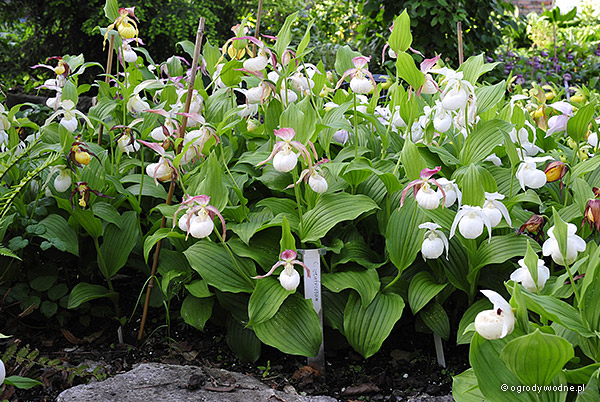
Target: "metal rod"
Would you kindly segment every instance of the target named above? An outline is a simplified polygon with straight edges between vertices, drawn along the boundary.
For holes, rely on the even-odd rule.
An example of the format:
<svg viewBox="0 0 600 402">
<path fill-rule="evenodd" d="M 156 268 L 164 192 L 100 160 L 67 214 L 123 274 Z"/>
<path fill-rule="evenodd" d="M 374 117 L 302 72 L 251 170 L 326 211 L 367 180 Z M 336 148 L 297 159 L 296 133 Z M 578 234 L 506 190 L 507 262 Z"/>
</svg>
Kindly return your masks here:
<svg viewBox="0 0 600 402">
<path fill-rule="evenodd" d="M 189 79 L 187 97 L 184 109 L 185 114 L 189 113 L 190 106 L 194 88 L 195 80 L 199 62 L 199 58 L 204 31 L 205 22 L 205 18 L 201 16 L 197 32 L 191 73 Z M 157 242 L 155 253 L 153 258 L 153 262 L 150 279 L 147 290 L 145 300 L 142 319 L 138 336 L 138 340 L 142 339 L 147 316 L 151 291 L 154 285 L 154 278 L 156 274 L 160 252 L 162 244 L 162 239 Z M 166 204 L 171 205 L 173 195 L 175 188 L 175 177 L 172 176 L 167 197 Z M 183 138 L 187 124 L 187 116 L 184 115 L 178 133 L 178 138 Z M 166 217 L 163 216 L 160 228 L 164 228 L 166 224 Z M 178 145 L 177 153 L 181 153 L 182 144 Z"/>
</svg>

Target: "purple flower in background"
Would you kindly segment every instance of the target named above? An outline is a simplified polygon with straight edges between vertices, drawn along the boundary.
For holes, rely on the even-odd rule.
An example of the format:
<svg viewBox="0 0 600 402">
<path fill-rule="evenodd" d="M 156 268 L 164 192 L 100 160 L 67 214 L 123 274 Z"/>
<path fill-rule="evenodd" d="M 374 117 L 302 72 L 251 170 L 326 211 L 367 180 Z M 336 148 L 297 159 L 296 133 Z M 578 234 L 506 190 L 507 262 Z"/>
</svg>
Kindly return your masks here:
<svg viewBox="0 0 600 402">
<path fill-rule="evenodd" d="M 522 74 L 517 74 L 516 77 L 515 83 L 519 85 L 521 85 L 525 84 L 525 80 Z"/>
<path fill-rule="evenodd" d="M 600 56 L 600 43 L 597 48 L 594 52 L 594 55 L 599 56 Z"/>
<path fill-rule="evenodd" d="M 571 62 L 572 61 L 574 60 L 574 55 L 570 53 L 566 56 L 567 61 Z"/>
<path fill-rule="evenodd" d="M 549 55 L 547 51 L 545 50 L 541 50 L 540 55 L 543 57 L 547 57 Z"/>
<path fill-rule="evenodd" d="M 494 60 L 492 57 L 488 56 L 486 58 L 487 63 L 492 63 Z"/>
<path fill-rule="evenodd" d="M 563 80 L 568 82 L 572 80 L 572 78 L 571 74 L 567 72 L 563 76 Z"/>
<path fill-rule="evenodd" d="M 516 57 L 516 54 L 514 52 L 510 51 L 508 51 L 507 54 L 508 57 Z"/>
</svg>

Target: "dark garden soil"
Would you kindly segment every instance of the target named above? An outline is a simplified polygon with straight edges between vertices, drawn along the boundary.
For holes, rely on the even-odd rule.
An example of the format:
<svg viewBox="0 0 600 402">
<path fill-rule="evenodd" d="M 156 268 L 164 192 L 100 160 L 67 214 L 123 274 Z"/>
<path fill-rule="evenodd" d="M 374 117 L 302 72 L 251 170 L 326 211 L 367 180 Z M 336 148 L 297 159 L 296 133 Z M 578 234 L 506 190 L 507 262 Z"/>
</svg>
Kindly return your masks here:
<svg viewBox="0 0 600 402">
<path fill-rule="evenodd" d="M 130 370 L 136 363 L 149 362 L 216 367 L 251 375 L 278 390 L 293 386 L 298 392 L 310 395 L 328 395 L 343 401 L 365 400 L 370 401 L 393 401 L 423 393 L 435 396 L 450 394 L 452 376 L 467 369 L 468 347 L 455 347 L 453 339 L 445 344 L 447 369 L 437 365 L 432 335 L 416 332 L 414 320 L 407 308 L 403 317 L 377 354 L 366 360 L 350 348 L 344 338 L 336 331 L 326 328 L 326 372 L 319 372 L 307 366 L 305 358 L 283 354 L 277 350 L 263 345 L 261 358 L 254 364 L 241 362 L 228 348 L 225 337 L 225 328 L 210 320 L 202 333 L 176 320 L 171 325 L 170 337 L 167 336 L 163 309 L 152 309 L 148 320 L 146 338 L 142 344 L 136 341 L 141 314 L 138 308 L 133 320 L 125 325 L 123 332 L 124 343 L 117 343 L 117 323 L 109 318 L 94 319 L 86 328 L 78 324 L 60 328 L 57 322 L 44 322 L 36 312 L 22 318 L 11 317 L 3 311 L 0 332 L 13 337 L 0 340 L 0 351 L 18 342 L 18 349 L 39 350 L 39 356 L 30 355 L 36 363 L 43 356 L 60 361 L 53 368 L 48 364 L 28 364 L 27 359 L 15 369 L 15 359 L 7 361 L 7 375 L 21 375 L 38 379 L 45 384 L 25 391 L 4 387 L 0 400 L 23 401 L 53 401 L 62 390 L 75 385 L 103 379 Z M 131 296 L 133 306 L 138 290 Z M 172 311 L 178 311 L 177 303 L 173 303 Z"/>
</svg>

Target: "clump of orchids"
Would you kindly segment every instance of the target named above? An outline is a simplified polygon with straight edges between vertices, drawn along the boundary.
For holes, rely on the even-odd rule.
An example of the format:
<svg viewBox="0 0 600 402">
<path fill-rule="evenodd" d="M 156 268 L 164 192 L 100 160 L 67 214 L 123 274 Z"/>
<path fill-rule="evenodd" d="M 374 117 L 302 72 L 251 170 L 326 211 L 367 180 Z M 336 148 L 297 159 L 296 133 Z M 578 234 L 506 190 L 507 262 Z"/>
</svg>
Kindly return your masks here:
<svg viewBox="0 0 600 402">
<path fill-rule="evenodd" d="M 186 232 L 186 240 L 189 235 L 199 239 L 209 236 L 213 232 L 214 226 L 214 216 L 218 216 L 222 224 L 222 238 L 225 242 L 226 234 L 226 228 L 224 219 L 217 208 L 209 204 L 211 197 L 204 195 L 193 196 L 185 195 L 180 206 L 176 211 L 173 218 L 173 228 L 177 225 L 182 231 Z M 185 209 L 185 213 L 178 218 L 178 213 Z"/>
<path fill-rule="evenodd" d="M 289 291 L 295 291 L 300 282 L 300 274 L 294 269 L 294 265 L 299 265 L 303 267 L 308 277 L 310 277 L 310 272 L 307 266 L 302 262 L 296 259 L 297 255 L 295 251 L 291 250 L 286 250 L 281 253 L 279 261 L 273 265 L 269 271 L 265 275 L 253 277 L 253 279 L 261 279 L 272 275 L 278 266 L 285 266 L 279 277 L 279 281 L 284 288 Z"/>
<path fill-rule="evenodd" d="M 312 190 L 318 193 L 322 193 L 328 190 L 328 185 L 320 166 L 328 161 L 327 158 L 315 163 L 312 158 L 318 159 L 317 153 L 312 142 L 307 141 L 311 151 L 301 142 L 294 140 L 295 134 L 295 130 L 291 128 L 282 128 L 278 130 L 274 130 L 274 134 L 282 140 L 276 142 L 271 153 L 267 159 L 259 163 L 257 166 L 261 166 L 272 160 L 274 169 L 280 172 L 290 172 L 296 167 L 300 154 L 309 168 L 302 171 L 299 179 L 295 184 L 291 184 L 288 188 L 292 187 L 304 180 L 308 183 Z"/>
</svg>

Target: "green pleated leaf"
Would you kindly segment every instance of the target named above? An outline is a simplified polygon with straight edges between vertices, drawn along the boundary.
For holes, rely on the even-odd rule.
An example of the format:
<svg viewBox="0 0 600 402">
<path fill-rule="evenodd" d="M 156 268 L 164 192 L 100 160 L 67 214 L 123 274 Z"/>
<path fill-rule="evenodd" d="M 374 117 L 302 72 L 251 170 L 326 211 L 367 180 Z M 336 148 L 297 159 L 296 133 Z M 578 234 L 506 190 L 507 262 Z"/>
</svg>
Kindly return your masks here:
<svg viewBox="0 0 600 402">
<path fill-rule="evenodd" d="M 476 377 L 472 368 L 471 368 L 458 375 L 453 377 L 452 390 L 452 395 L 456 402 L 481 402 L 485 400 L 479 388 Z"/>
<path fill-rule="evenodd" d="M 574 355 L 574 350 L 570 343 L 562 337 L 555 335 L 542 333 L 539 329 L 530 334 L 516 338 L 508 343 L 503 349 L 500 356 L 507 366 L 519 379 L 523 384 L 530 385 L 549 385 L 557 374 L 561 371 L 564 366 Z"/>
<path fill-rule="evenodd" d="M 430 329 L 436 334 L 443 338 L 443 339 L 448 340 L 450 333 L 450 324 L 448 316 L 446 312 L 442 306 L 439 303 L 435 302 L 428 305 L 422 310 L 420 311 L 420 315 L 423 321 L 427 326 Z"/>
<path fill-rule="evenodd" d="M 209 319 L 212 313 L 212 309 L 214 302 L 214 298 L 197 298 L 189 294 L 184 300 L 181 306 L 180 313 L 184 321 L 188 324 L 199 330 L 203 330 L 207 320 Z"/>
<path fill-rule="evenodd" d="M 44 385 L 41 382 L 30 378 L 18 376 L 9 376 L 4 379 L 3 383 L 10 386 L 13 386 L 19 389 L 23 389 L 27 390 L 39 385 L 42 386 Z"/>
<path fill-rule="evenodd" d="M 100 250 L 103 260 L 98 257 L 98 263 L 106 278 L 112 278 L 126 263 L 130 254 L 137 242 L 139 235 L 137 221 L 137 214 L 133 211 L 127 211 L 122 216 L 122 229 L 112 223 L 107 226 L 104 233 L 103 240 Z"/>
<path fill-rule="evenodd" d="M 403 79 L 411 86 L 416 90 L 422 86 L 425 82 L 425 75 L 416 67 L 415 62 L 412 56 L 405 52 L 397 53 L 396 67 L 398 76 Z"/>
<path fill-rule="evenodd" d="M 590 329 L 594 331 L 600 332 L 600 306 L 600 283 L 600 247 L 598 247 L 590 259 L 584 280 L 581 289 L 581 308 L 588 324 Z"/>
<path fill-rule="evenodd" d="M 468 295 L 470 291 L 470 285 L 467 277 L 469 270 L 468 259 L 468 255 L 465 248 L 462 245 L 458 237 L 456 236 L 449 240 L 449 259 L 439 258 L 438 260 L 444 268 L 447 277 L 450 283 L 458 289 L 462 290 Z"/>
<path fill-rule="evenodd" d="M 256 281 L 256 285 L 252 294 L 248 306 L 249 319 L 250 319 L 249 325 L 254 325 L 259 324 L 273 317 L 277 312 L 287 297 L 295 291 L 288 291 L 282 287 L 278 280 L 272 277 L 267 277 Z"/>
<path fill-rule="evenodd" d="M 478 55 L 469 57 L 459 68 L 458 71 L 463 73 L 464 79 L 471 82 L 474 86 L 480 76 L 486 72 L 490 71 L 499 64 L 498 62 L 492 63 L 485 63 L 483 57 L 483 53 Z"/>
<path fill-rule="evenodd" d="M 226 182 L 226 178 L 222 168 L 214 152 L 211 152 L 210 155 L 203 164 L 199 177 L 205 177 L 198 185 L 195 191 L 191 191 L 192 194 L 202 194 L 210 197 L 210 204 L 216 207 L 220 211 L 228 204 L 228 190 L 225 184 Z"/>
<path fill-rule="evenodd" d="M 417 206 L 416 202 L 412 199 L 412 195 L 407 195 L 404 206 L 393 212 L 387 225 L 386 240 L 386 247 L 389 253 L 391 260 L 400 272 L 404 271 L 415 259 L 421 247 L 423 239 L 423 230 L 418 228 L 419 224 L 424 222 L 425 217 L 421 209 Z"/>
<path fill-rule="evenodd" d="M 112 22 L 118 18 L 119 17 L 118 8 L 118 1 L 116 0 L 106 0 L 105 6 L 104 7 L 104 11 L 105 15 L 110 22 Z"/>
<path fill-rule="evenodd" d="M 407 51 L 410 46 L 412 42 L 412 37 L 410 23 L 410 18 L 405 9 L 395 20 L 393 25 L 394 27 L 390 36 L 389 41 L 390 48 L 396 53 Z"/>
<path fill-rule="evenodd" d="M 600 367 L 600 363 L 594 363 L 577 369 L 567 370 L 563 370 L 568 382 L 572 384 L 585 384 L 589 381 L 593 374 L 599 371 Z"/>
<path fill-rule="evenodd" d="M 580 392 L 577 397 L 576 402 L 596 402 L 600 401 L 600 369 L 591 376 L 589 382 L 585 385 L 585 389 Z"/>
<path fill-rule="evenodd" d="M 83 282 L 76 285 L 72 290 L 69 296 L 67 308 L 70 309 L 74 309 L 78 307 L 82 304 L 89 301 L 104 297 L 111 298 L 118 297 L 118 294 L 115 292 L 110 292 L 110 290 L 100 285 L 95 285 Z"/>
<path fill-rule="evenodd" d="M 362 55 L 360 53 L 352 50 L 349 45 L 345 45 L 337 49 L 336 56 L 336 60 L 334 66 L 336 73 L 340 76 L 342 76 L 346 70 L 353 68 L 352 58 Z"/>
<path fill-rule="evenodd" d="M 426 271 L 423 271 L 418 273 L 411 279 L 408 291 L 408 300 L 413 314 L 417 314 L 425 305 L 447 286 L 447 284 L 438 284 L 430 273 Z"/>
<path fill-rule="evenodd" d="M 465 312 L 459 323 L 459 326 L 457 332 L 457 345 L 470 343 L 473 336 L 475 332 L 471 331 L 465 332 L 468 326 L 473 323 L 477 314 L 482 311 L 491 308 L 492 304 L 486 299 L 480 299 L 469 307 Z"/>
<path fill-rule="evenodd" d="M 69 226 L 66 220 L 59 215 L 53 214 L 48 216 L 38 223 L 40 224 L 38 225 L 46 229 L 41 233 L 37 233 L 35 234 L 49 241 L 53 246 L 62 251 L 65 251 L 77 256 L 79 255 L 79 247 L 77 235 L 74 229 Z"/>
<path fill-rule="evenodd" d="M 376 270 L 372 269 L 366 269 L 368 270 L 356 271 L 349 271 L 333 273 L 324 273 L 322 276 L 322 283 L 326 288 L 335 293 L 338 293 L 346 289 L 353 289 L 357 291 L 361 298 L 363 308 L 365 308 L 372 302 L 380 288 L 380 281 Z"/>
<path fill-rule="evenodd" d="M 90 210 L 84 210 L 80 208 L 76 207 L 72 213 L 70 219 L 74 219 L 91 237 L 97 238 L 102 235 L 102 223 L 100 219 L 96 218 Z"/>
<path fill-rule="evenodd" d="M 184 285 L 185 287 L 191 295 L 197 298 L 204 298 L 213 296 L 214 294 L 209 290 L 207 282 L 204 280 L 196 280 L 192 282 Z"/>
<path fill-rule="evenodd" d="M 392 293 L 385 294 L 379 293 L 367 308 L 363 308 L 359 295 L 353 291 L 349 297 L 344 313 L 344 332 L 349 343 L 356 351 L 366 358 L 370 357 L 379 350 L 383 342 L 389 335 L 395 324 L 400 319 L 405 304 L 400 296 Z"/>
<path fill-rule="evenodd" d="M 261 343 L 252 329 L 246 328 L 241 323 L 231 316 L 229 316 L 226 322 L 227 335 L 226 336 L 226 341 L 229 347 L 241 361 L 246 362 L 255 363 L 261 355 Z"/>
<path fill-rule="evenodd" d="M 517 336 L 513 334 L 501 339 L 491 341 L 483 338 L 479 334 L 475 333 L 471 342 L 471 346 L 469 354 L 469 360 L 476 376 L 480 391 L 488 401 L 516 402 L 533 402 L 538 401 L 537 393 L 524 391 L 520 393 L 504 391 L 503 386 L 516 386 L 520 385 L 519 379 L 506 366 L 500 358 L 500 353 L 507 343 Z"/>
<path fill-rule="evenodd" d="M 502 120 L 495 119 L 485 122 L 479 123 L 469 135 L 466 140 L 461 150 L 459 159 L 463 165 L 468 165 L 471 163 L 477 163 L 482 161 L 492 153 L 495 147 L 502 143 L 504 139 L 504 132 L 510 132 L 512 125 Z"/>
<path fill-rule="evenodd" d="M 478 270 L 489 265 L 502 263 L 514 257 L 523 257 L 527 250 L 527 237 L 517 235 L 512 233 L 504 236 L 493 236 L 490 242 L 484 241 L 480 246 L 475 254 L 471 265 L 473 268 L 469 274 L 468 279 L 472 281 Z M 535 252 L 539 252 L 541 249 L 537 243 L 532 243 L 531 246 Z"/>
<path fill-rule="evenodd" d="M 596 155 L 591 158 L 576 164 L 571 171 L 571 179 L 577 178 L 587 173 L 594 171 L 600 167 L 600 155 Z"/>
<path fill-rule="evenodd" d="M 339 254 L 334 254 L 332 257 L 332 268 L 335 268 L 336 266 L 350 262 L 354 262 L 361 266 L 370 269 L 375 269 L 380 267 L 385 264 L 385 261 L 381 262 L 374 262 L 382 258 L 362 240 L 354 240 L 345 243 Z"/>
<path fill-rule="evenodd" d="M 191 267 L 200 274 L 203 279 L 209 284 L 224 292 L 230 292 L 234 293 L 245 292 L 250 293 L 253 291 L 255 283 L 251 277 L 256 276 L 256 269 L 253 263 L 249 260 L 236 257 L 237 267 L 236 266 L 227 252 L 222 246 L 206 240 L 202 240 L 187 249 L 184 253 Z"/>
<path fill-rule="evenodd" d="M 462 203 L 468 205 L 475 205 L 473 206 L 483 205 L 485 198 L 485 190 L 483 186 L 483 179 L 481 174 L 476 165 L 471 164 L 456 171 L 456 176 L 457 182 L 463 193 Z"/>
<path fill-rule="evenodd" d="M 323 194 L 318 200 L 314 208 L 304 214 L 300 230 L 302 242 L 311 242 L 319 240 L 325 236 L 335 225 L 343 221 L 352 220 L 356 219 L 362 214 L 378 208 L 377 204 L 367 196 L 361 195 L 353 195 L 344 192 L 333 194 Z"/>
<path fill-rule="evenodd" d="M 544 319 L 556 322 L 576 332 L 585 337 L 596 337 L 595 333 L 590 331 L 583 323 L 578 310 L 569 304 L 553 296 L 536 295 L 525 291 L 522 292 L 528 309 L 538 314 Z"/>
<path fill-rule="evenodd" d="M 481 114 L 492 108 L 498 104 L 504 99 L 504 95 L 506 91 L 506 82 L 507 81 L 503 80 L 495 85 L 489 86 L 485 86 L 475 89 L 475 93 L 477 97 L 477 113 Z"/>
<path fill-rule="evenodd" d="M 143 247 L 144 251 L 144 257 L 146 262 L 148 262 L 149 255 L 152 250 L 154 245 L 160 240 L 168 237 L 171 238 L 185 239 L 185 234 L 175 231 L 169 228 L 162 228 L 159 229 L 151 235 L 146 237 Z"/>
<path fill-rule="evenodd" d="M 591 103 L 578 110 L 576 114 L 568 120 L 567 125 L 567 132 L 570 137 L 577 143 L 581 142 L 588 130 L 588 127 L 594 116 L 595 110 L 595 105 Z"/>
<path fill-rule="evenodd" d="M 299 12 L 297 12 L 288 16 L 285 21 L 282 27 L 277 35 L 277 40 L 273 48 L 276 54 L 281 58 L 285 50 L 291 42 L 291 31 L 292 25 L 295 21 Z"/>
<path fill-rule="evenodd" d="M 106 202 L 96 202 L 92 207 L 93 214 L 101 219 L 105 221 L 113 224 L 120 228 L 122 227 L 122 220 L 121 216 L 115 208 L 110 204 Z"/>
<path fill-rule="evenodd" d="M 305 356 L 316 356 L 319 350 L 321 344 L 322 338 L 319 318 L 313 308 L 311 300 L 306 300 L 297 294 L 295 294 L 290 297 L 288 297 L 279 310 L 271 319 L 254 326 L 254 330 L 257 336 L 263 343 L 276 348 L 284 353 Z"/>
<path fill-rule="evenodd" d="M 344 335 L 343 321 L 344 319 L 344 310 L 347 303 L 349 292 L 333 293 L 325 288 L 322 291 L 324 322 Z"/>
</svg>

